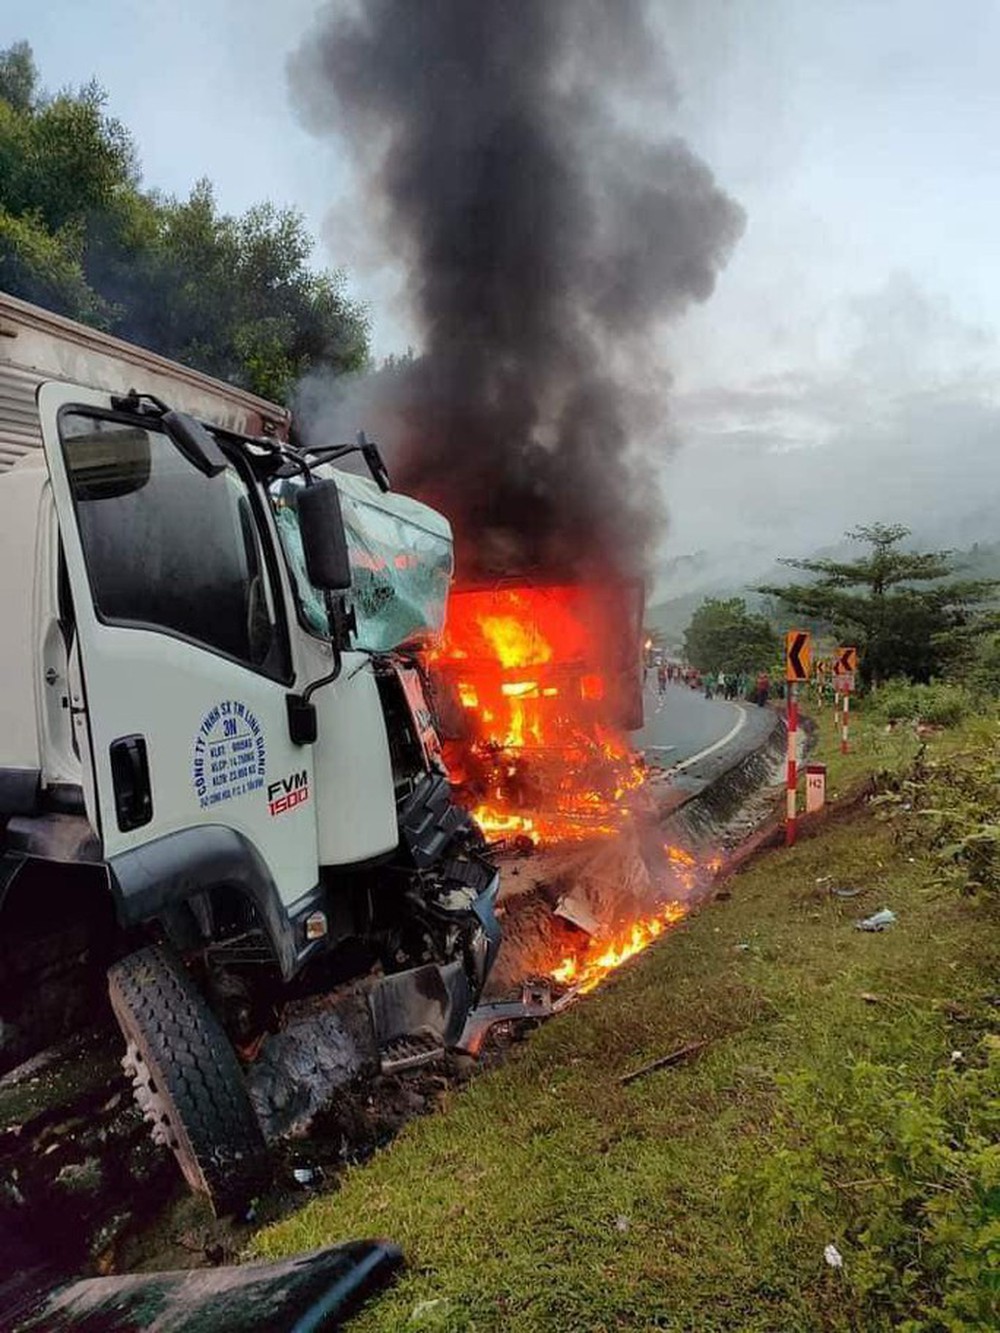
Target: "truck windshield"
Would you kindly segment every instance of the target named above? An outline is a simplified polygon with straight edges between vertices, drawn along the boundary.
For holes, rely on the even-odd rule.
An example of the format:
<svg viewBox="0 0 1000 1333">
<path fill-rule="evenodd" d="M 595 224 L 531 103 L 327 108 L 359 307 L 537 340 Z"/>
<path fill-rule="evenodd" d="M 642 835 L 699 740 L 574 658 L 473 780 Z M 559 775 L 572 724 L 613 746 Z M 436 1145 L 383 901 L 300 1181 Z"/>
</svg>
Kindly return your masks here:
<svg viewBox="0 0 1000 1333">
<path fill-rule="evenodd" d="M 353 646 L 375 653 L 430 642 L 442 634 L 453 567 L 451 530 L 446 520 L 432 509 L 402 494 L 383 494 L 367 479 L 331 469 L 320 469 L 321 475 L 333 477 L 338 486 L 351 563 L 352 585 L 349 597 L 358 623 Z M 316 634 L 328 634 L 324 600 L 308 581 L 296 509 L 299 482 L 282 480 L 272 490 L 275 519 L 298 596 L 302 622 Z"/>
<path fill-rule="evenodd" d="M 269 674 L 284 676 L 286 658 L 248 486 L 234 466 L 210 479 L 195 469 L 161 430 L 66 410 L 60 415 L 60 431 L 95 608 L 102 619 L 113 624 L 159 630 L 191 640 Z"/>
</svg>

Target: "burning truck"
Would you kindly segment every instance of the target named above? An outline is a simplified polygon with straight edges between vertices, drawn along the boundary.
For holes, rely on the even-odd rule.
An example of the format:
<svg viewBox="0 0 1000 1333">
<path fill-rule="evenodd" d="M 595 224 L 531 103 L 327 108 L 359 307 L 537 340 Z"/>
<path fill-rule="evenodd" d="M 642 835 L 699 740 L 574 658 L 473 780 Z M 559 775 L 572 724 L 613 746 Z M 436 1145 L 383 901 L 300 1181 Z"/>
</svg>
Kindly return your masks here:
<svg viewBox="0 0 1000 1333">
<path fill-rule="evenodd" d="M 641 645 L 643 590 L 640 582 L 524 582 L 459 587 L 452 594 L 447 626 L 431 660 L 446 761 L 456 790 L 488 835 L 538 842 L 589 837 L 613 829 L 615 807 L 643 775 L 629 749 L 625 733 L 642 725 Z"/>
<path fill-rule="evenodd" d="M 446 760 L 456 796 L 472 813 L 507 870 L 505 945 L 493 979 L 500 987 L 536 973 L 567 993 L 587 994 L 617 967 L 652 943 L 686 914 L 686 902 L 718 870 L 718 862 L 665 842 L 644 766 L 631 747 L 628 733 L 642 726 L 642 656 L 643 584 L 637 580 L 520 580 L 461 586 L 452 592 L 444 634 L 430 654 L 430 675 Z M 534 861 L 532 873 L 525 873 L 524 856 Z"/>
</svg>

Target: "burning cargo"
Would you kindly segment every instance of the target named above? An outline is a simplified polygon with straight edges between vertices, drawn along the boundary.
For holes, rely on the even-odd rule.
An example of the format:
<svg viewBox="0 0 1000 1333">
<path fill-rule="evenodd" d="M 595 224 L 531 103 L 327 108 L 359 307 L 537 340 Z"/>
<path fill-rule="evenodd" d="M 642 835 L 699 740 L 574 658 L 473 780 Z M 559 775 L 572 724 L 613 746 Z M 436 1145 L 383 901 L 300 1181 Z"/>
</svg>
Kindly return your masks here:
<svg viewBox="0 0 1000 1333">
<path fill-rule="evenodd" d="M 453 593 L 444 639 L 433 657 L 433 670 L 445 741 L 445 755 L 453 782 L 488 834 L 525 836 L 534 842 L 608 832 L 615 826 L 614 807 L 640 777 L 624 735 L 642 723 L 641 636 L 643 593 L 639 583 L 523 583 L 462 588 Z"/>
</svg>

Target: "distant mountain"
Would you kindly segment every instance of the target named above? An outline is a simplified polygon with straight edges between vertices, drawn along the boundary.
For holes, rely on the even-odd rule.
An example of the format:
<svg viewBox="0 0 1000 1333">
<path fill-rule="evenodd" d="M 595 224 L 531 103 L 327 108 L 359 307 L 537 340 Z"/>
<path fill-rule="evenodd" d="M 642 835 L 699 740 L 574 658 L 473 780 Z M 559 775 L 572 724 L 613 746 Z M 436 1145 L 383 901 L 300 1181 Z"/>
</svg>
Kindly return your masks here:
<svg viewBox="0 0 1000 1333">
<path fill-rule="evenodd" d="M 667 560 L 658 573 L 654 593 L 646 612 L 646 624 L 661 630 L 670 645 L 680 645 L 693 613 L 706 598 L 742 597 L 750 609 L 760 609 L 767 601 L 753 590 L 758 586 L 791 581 L 796 572 L 761 555 L 759 548 L 735 545 L 726 552 L 701 551 Z M 946 530 L 955 536 L 953 527 L 941 525 L 936 537 L 927 532 L 911 537 L 906 544 L 911 549 L 953 549 L 956 572 L 968 579 L 1000 579 L 1000 540 L 974 541 L 970 546 L 948 541 Z M 856 558 L 862 548 L 856 543 L 846 539 L 805 554 L 802 558 L 845 560 Z M 1000 521 L 994 521 L 994 529 L 1000 529 Z M 759 562 L 752 563 L 755 551 Z"/>
</svg>

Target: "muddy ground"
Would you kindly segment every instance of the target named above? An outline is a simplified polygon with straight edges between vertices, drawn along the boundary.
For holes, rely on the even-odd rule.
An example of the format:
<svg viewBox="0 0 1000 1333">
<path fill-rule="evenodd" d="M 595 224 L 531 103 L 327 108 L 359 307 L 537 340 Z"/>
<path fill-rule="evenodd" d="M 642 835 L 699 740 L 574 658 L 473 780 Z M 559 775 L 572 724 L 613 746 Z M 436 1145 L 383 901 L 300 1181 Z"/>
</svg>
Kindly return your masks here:
<svg viewBox="0 0 1000 1333">
<path fill-rule="evenodd" d="M 43 1241 L 46 1250 L 67 1272 L 106 1273 L 221 1264 L 235 1259 L 256 1227 L 302 1205 L 311 1193 L 335 1191 L 344 1165 L 362 1161 L 390 1141 L 411 1118 L 435 1111 L 478 1071 L 503 1059 L 511 1044 L 530 1035 L 528 1026 L 494 1028 L 477 1062 L 449 1056 L 410 1072 L 349 1079 L 318 1113 L 308 1116 L 308 1129 L 275 1143 L 275 1185 L 243 1219 L 217 1221 L 204 1201 L 187 1193 L 169 1153 L 152 1145 L 119 1066 L 121 1041 L 109 1013 L 100 1015 L 93 1028 L 0 1079 L 0 1215 Z M 516 994 L 523 980 L 543 974 L 561 954 L 578 948 L 585 937 L 558 909 L 567 902 L 569 918 L 607 920 L 638 913 L 651 894 L 702 900 L 713 892 L 713 875 L 699 873 L 693 886 L 655 884 L 656 854 L 665 840 L 700 851 L 737 852 L 773 815 L 779 793 L 781 736 L 769 749 L 746 758 L 737 769 L 715 780 L 697 800 L 680 799 L 668 780 L 653 784 L 655 819 L 642 818 L 614 843 L 604 839 L 529 855 L 512 849 L 503 860 L 504 947 L 490 983 L 489 999 Z"/>
</svg>

